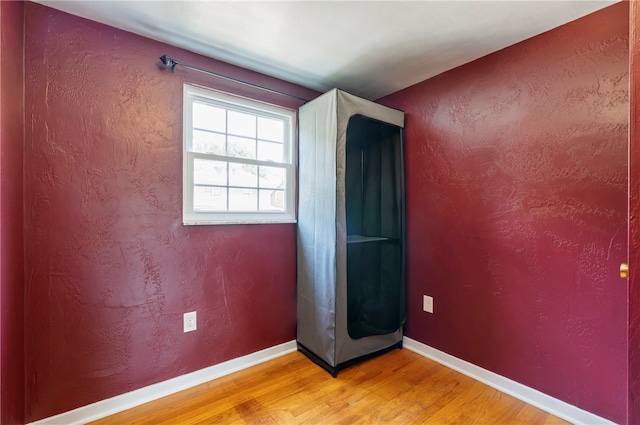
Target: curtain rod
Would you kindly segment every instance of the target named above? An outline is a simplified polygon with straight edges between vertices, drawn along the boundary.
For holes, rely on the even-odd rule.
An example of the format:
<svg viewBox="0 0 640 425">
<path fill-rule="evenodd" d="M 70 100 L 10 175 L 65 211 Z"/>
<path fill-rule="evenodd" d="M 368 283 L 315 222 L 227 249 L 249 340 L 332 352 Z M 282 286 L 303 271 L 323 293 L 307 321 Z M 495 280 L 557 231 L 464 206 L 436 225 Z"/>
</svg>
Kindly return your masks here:
<svg viewBox="0 0 640 425">
<path fill-rule="evenodd" d="M 302 101 L 307 102 L 310 100 L 308 99 L 284 92 L 234 78 L 191 65 L 179 62 L 165 54 L 160 57 L 161 62 L 166 66 L 171 66 L 171 71 L 173 74 L 177 65 L 195 70 L 207 74 L 227 80 L 233 81 L 237 83 L 256 88 L 273 93 L 289 97 L 295 98 Z"/>
</svg>

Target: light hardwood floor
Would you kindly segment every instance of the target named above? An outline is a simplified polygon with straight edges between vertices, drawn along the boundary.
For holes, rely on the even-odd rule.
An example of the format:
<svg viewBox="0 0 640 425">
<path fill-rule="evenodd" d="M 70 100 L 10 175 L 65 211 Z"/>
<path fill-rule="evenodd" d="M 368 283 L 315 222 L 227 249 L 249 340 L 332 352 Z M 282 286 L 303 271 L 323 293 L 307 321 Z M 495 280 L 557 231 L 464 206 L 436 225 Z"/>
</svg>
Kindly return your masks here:
<svg viewBox="0 0 640 425">
<path fill-rule="evenodd" d="M 337 424 L 492 424 L 554 425 L 569 423 L 406 349 L 392 351 L 341 371 L 335 379 L 300 353 L 296 352 L 109 417 L 93 422 L 94 425 L 141 424 Z"/>
</svg>

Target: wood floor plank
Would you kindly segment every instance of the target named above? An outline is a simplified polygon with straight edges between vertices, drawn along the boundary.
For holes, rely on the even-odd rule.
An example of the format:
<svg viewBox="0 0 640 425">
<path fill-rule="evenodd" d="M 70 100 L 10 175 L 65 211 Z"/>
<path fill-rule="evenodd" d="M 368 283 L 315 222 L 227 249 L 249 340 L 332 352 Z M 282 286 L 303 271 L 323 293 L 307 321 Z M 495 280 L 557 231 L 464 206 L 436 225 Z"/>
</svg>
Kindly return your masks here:
<svg viewBox="0 0 640 425">
<path fill-rule="evenodd" d="M 266 424 L 349 424 L 466 424 L 492 424 L 561 425 L 567 422 L 408 350 L 395 350 L 345 369 L 335 378 L 298 352 L 250 368 L 111 416 L 94 422 L 93 425 L 131 425 Z"/>
</svg>

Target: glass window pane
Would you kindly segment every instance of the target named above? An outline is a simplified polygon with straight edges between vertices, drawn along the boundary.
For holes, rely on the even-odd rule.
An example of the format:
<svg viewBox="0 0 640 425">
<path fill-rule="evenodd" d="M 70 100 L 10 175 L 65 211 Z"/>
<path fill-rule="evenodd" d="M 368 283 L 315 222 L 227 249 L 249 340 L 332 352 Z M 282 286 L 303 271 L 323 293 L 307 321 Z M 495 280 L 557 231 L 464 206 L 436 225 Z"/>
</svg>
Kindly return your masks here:
<svg viewBox="0 0 640 425">
<path fill-rule="evenodd" d="M 283 162 L 283 144 L 263 141 L 258 141 L 258 160 L 279 162 L 279 163 Z"/>
<path fill-rule="evenodd" d="M 282 142 L 284 141 L 284 123 L 282 120 L 266 118 L 262 117 L 258 117 L 258 138 L 271 141 Z"/>
<path fill-rule="evenodd" d="M 213 154 L 225 155 L 225 134 L 207 132 L 207 131 L 194 130 L 193 135 L 191 151 L 193 152 Z"/>
<path fill-rule="evenodd" d="M 257 189 L 239 188 L 229 188 L 229 211 L 257 211 Z"/>
<path fill-rule="evenodd" d="M 259 197 L 260 211 L 285 211 L 285 194 L 283 190 L 261 189 L 259 192 Z"/>
<path fill-rule="evenodd" d="M 193 127 L 196 128 L 221 132 L 226 132 L 226 111 L 227 110 L 203 103 L 197 102 L 193 102 L 192 115 L 193 123 Z"/>
<path fill-rule="evenodd" d="M 257 116 L 229 110 L 228 113 L 228 133 L 230 134 L 256 138 L 256 117 Z"/>
<path fill-rule="evenodd" d="M 194 186 L 193 205 L 194 210 L 199 211 L 225 211 L 227 207 L 227 188 L 212 186 Z"/>
<path fill-rule="evenodd" d="M 259 184 L 260 189 L 261 188 L 286 189 L 286 170 L 283 168 L 270 167 L 260 166 L 259 170 L 260 175 Z"/>
<path fill-rule="evenodd" d="M 229 166 L 229 186 L 235 186 L 256 188 L 258 179 L 257 178 L 257 166 L 253 165 L 230 163 Z"/>
<path fill-rule="evenodd" d="M 256 159 L 256 143 L 255 139 L 241 138 L 243 137 L 228 136 L 228 142 L 227 155 L 231 157 L 235 157 L 252 159 Z"/>
<path fill-rule="evenodd" d="M 194 184 L 207 185 L 227 185 L 227 163 L 222 161 L 215 161 L 195 158 L 194 161 Z"/>
</svg>

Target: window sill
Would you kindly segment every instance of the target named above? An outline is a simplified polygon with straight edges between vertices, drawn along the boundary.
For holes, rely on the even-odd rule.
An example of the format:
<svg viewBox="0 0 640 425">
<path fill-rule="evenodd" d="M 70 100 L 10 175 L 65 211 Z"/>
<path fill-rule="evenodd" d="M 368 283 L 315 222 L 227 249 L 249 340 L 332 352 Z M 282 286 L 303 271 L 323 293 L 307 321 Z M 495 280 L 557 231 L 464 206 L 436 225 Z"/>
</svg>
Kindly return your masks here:
<svg viewBox="0 0 640 425">
<path fill-rule="evenodd" d="M 248 220 L 244 221 L 238 220 L 183 220 L 183 226 L 213 225 L 241 225 L 264 224 L 293 224 L 297 223 L 297 219 L 287 219 L 277 220 L 274 219 L 270 220 Z"/>
</svg>

